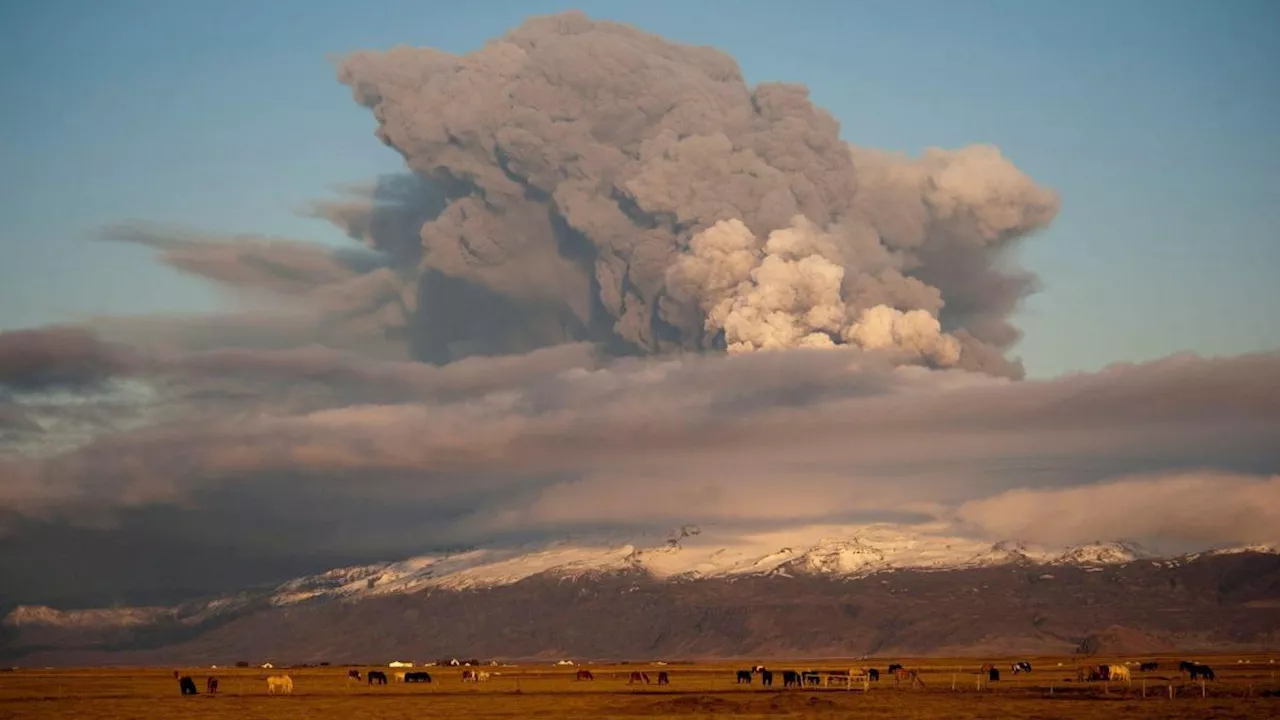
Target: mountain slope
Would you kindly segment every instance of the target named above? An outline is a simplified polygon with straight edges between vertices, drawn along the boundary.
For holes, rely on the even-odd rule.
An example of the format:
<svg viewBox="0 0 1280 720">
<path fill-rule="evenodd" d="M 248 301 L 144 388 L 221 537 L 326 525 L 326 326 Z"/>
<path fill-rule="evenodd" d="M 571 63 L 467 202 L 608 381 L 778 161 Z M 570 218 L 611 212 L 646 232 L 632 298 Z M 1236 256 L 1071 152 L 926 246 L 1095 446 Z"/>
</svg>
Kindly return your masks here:
<svg viewBox="0 0 1280 720">
<path fill-rule="evenodd" d="M 448 654 L 505 657 L 563 656 L 609 658 L 754 655 L 859 655 L 868 653 L 1069 652 L 1103 631 L 1109 648 L 1126 643 L 1178 647 L 1255 646 L 1276 642 L 1280 616 L 1280 557 L 1263 547 L 1170 559 L 1145 557 L 1139 548 L 1111 543 L 1051 552 L 1010 542 L 987 546 L 869 533 L 801 548 L 751 549 L 715 547 L 688 533 L 655 547 L 585 547 L 565 543 L 524 551 L 476 551 L 331 571 L 271 588 L 178 607 L 69 612 L 21 607 L 4 620 L 4 657 L 25 662 L 229 662 L 234 660 L 343 661 L 392 657 L 433 658 Z"/>
</svg>

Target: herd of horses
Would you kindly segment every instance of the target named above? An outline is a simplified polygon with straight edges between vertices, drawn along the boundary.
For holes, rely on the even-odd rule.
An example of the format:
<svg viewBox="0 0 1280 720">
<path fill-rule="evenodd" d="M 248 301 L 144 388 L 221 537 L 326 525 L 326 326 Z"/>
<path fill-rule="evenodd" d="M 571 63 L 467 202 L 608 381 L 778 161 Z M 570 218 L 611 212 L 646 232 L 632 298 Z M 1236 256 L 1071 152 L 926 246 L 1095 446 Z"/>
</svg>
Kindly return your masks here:
<svg viewBox="0 0 1280 720">
<path fill-rule="evenodd" d="M 861 667 L 846 671 L 780 670 L 784 687 L 828 686 L 835 682 L 844 682 L 850 687 L 857 682 L 866 683 L 879 681 L 882 673 L 876 668 Z M 1132 682 L 1130 667 L 1124 663 L 1077 667 L 1077 680 L 1083 682 L 1113 681 Z M 736 671 L 736 684 L 751 684 L 758 674 L 762 686 L 773 686 L 775 673 L 761 664 Z M 924 687 L 919 671 L 894 662 L 888 666 L 886 672 L 896 683 L 904 681 Z M 1188 673 L 1191 680 L 1216 680 L 1213 668 L 1197 662 L 1181 661 L 1178 667 L 1180 673 Z M 375 685 L 388 685 L 387 673 L 376 669 L 363 674 L 358 669 L 349 669 L 347 675 L 348 680 Z M 293 680 L 287 675 L 271 675 L 266 678 L 268 694 L 292 694 Z M 396 683 L 432 683 L 432 676 L 426 671 L 393 672 L 392 677 Z M 199 695 L 193 678 L 174 671 L 182 695 Z M 492 676 L 487 670 L 462 670 L 462 682 L 486 682 Z M 1000 681 L 1000 669 L 991 664 L 983 664 L 978 671 L 991 682 Z M 630 671 L 627 684 L 651 684 L 650 675 L 644 671 Z M 1033 671 L 1029 662 L 1019 661 L 1011 664 L 1010 670 L 1014 675 Z M 209 676 L 206 681 L 206 693 L 213 696 L 218 692 L 218 677 Z M 594 681 L 596 676 L 588 669 L 579 669 L 574 677 L 578 681 Z M 1159 662 L 1143 662 L 1138 665 L 1139 672 L 1159 670 Z M 656 685 L 670 685 L 670 676 L 665 670 L 657 673 Z"/>
</svg>

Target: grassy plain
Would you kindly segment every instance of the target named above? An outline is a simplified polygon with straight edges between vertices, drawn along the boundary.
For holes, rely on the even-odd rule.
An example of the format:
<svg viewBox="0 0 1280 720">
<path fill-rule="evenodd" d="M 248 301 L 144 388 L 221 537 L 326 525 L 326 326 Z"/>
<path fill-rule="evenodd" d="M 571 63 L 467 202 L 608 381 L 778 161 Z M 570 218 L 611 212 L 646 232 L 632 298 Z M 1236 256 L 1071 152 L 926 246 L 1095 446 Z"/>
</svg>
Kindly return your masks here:
<svg viewBox="0 0 1280 720">
<path fill-rule="evenodd" d="M 596 681 L 575 681 L 575 669 L 540 665 L 489 667 L 494 674 L 487 683 L 462 683 L 460 668 L 427 668 L 435 681 L 428 685 L 370 686 L 345 679 L 348 666 L 279 669 L 165 668 L 26 669 L 0 673 L 0 718 L 56 718 L 99 720 L 193 718 L 197 719 L 344 720 L 412 718 L 691 718 L 696 717 L 779 718 L 1000 718 L 1015 720 L 1149 718 L 1280 718 L 1280 697 L 1269 694 L 1280 690 L 1280 664 L 1263 659 L 1241 664 L 1238 657 L 1196 657 L 1219 671 L 1219 680 L 1202 686 L 1178 675 L 1175 660 L 1161 659 L 1161 670 L 1135 674 L 1132 685 L 1075 682 L 1075 659 L 1031 657 L 1034 673 L 1015 676 L 1007 671 L 1009 661 L 1000 662 L 1002 680 L 980 688 L 975 660 L 905 660 L 906 667 L 919 669 L 924 686 L 911 688 L 886 676 L 868 692 L 841 687 L 784 689 L 779 671 L 772 688 L 735 684 L 734 670 L 749 667 L 750 662 L 657 665 L 588 665 Z M 845 669 L 870 663 L 798 660 L 768 663 L 772 669 Z M 267 695 L 265 678 L 268 673 L 290 674 L 294 681 L 293 695 Z M 628 685 L 631 670 L 645 670 L 655 682 L 660 669 L 670 673 L 671 686 Z M 202 695 L 181 697 L 172 670 L 193 676 Z M 217 697 L 204 694 L 206 676 L 217 675 L 221 688 Z M 886 659 L 875 661 L 882 673 Z"/>
</svg>

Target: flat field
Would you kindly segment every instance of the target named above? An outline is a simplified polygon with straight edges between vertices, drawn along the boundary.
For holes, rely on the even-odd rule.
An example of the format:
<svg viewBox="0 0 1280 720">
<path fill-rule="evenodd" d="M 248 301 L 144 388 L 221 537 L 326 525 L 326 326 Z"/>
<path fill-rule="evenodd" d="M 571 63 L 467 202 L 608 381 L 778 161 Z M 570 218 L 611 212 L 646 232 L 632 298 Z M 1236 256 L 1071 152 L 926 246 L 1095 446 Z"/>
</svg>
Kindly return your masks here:
<svg viewBox="0 0 1280 720">
<path fill-rule="evenodd" d="M 906 667 L 919 669 L 923 686 L 896 682 L 886 674 L 871 686 L 783 688 L 781 670 L 846 670 L 869 662 L 775 661 L 767 664 L 776 673 L 773 688 L 763 688 L 757 675 L 750 685 L 735 683 L 735 671 L 751 663 L 732 663 L 588 665 L 596 680 L 576 681 L 574 668 L 530 664 L 483 668 L 493 674 L 485 683 L 463 683 L 459 667 L 430 667 L 432 684 L 371 686 L 346 679 L 348 666 L 264 669 L 155 668 L 25 669 L 0 673 L 0 718 L 135 719 L 168 718 L 304 720 L 386 718 L 683 718 L 700 717 L 773 718 L 990 718 L 1046 720 L 1052 718 L 1215 718 L 1280 718 L 1280 661 L 1198 656 L 1220 674 L 1216 682 L 1192 683 L 1176 671 L 1177 660 L 1162 659 L 1158 670 L 1141 673 L 1134 668 L 1132 683 L 1083 683 L 1075 681 L 1076 659 L 1031 657 L 1034 672 L 1015 676 L 1008 671 L 1009 661 L 999 662 L 1001 681 L 980 684 L 975 660 L 902 660 Z M 265 678 L 269 674 L 288 674 L 295 684 L 292 695 L 268 695 Z M 671 679 L 670 686 L 628 684 L 629 673 L 642 669 L 656 683 L 658 671 L 667 671 Z M 175 669 L 195 679 L 201 695 L 182 698 L 172 674 Z M 217 696 L 205 695 L 205 679 L 212 674 L 220 678 Z M 1116 658 L 1092 658 L 1089 663 L 1115 662 Z M 875 661 L 883 674 L 887 660 Z M 392 677 L 394 669 L 377 667 Z"/>
</svg>

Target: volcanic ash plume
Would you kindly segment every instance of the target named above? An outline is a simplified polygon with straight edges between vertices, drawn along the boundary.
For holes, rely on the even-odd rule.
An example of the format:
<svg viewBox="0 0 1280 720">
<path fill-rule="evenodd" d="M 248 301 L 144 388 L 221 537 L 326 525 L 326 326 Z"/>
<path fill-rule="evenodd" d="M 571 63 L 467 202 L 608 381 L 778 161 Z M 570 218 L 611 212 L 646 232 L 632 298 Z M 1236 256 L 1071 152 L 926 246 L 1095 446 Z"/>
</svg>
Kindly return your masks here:
<svg viewBox="0 0 1280 720">
<path fill-rule="evenodd" d="M 811 103 L 803 86 L 768 83 L 749 88 L 732 58 L 711 48 L 678 45 L 635 29 L 570 13 L 534 18 L 481 49 L 459 56 L 424 47 L 355 53 L 340 62 L 339 77 L 376 117 L 378 138 L 401 153 L 418 180 L 400 189 L 430 199 L 378 227 L 371 202 L 328 206 L 319 212 L 410 267 L 413 287 L 401 294 L 414 312 L 415 353 L 441 363 L 468 352 L 505 352 L 583 339 L 607 342 L 622 353 L 727 347 L 731 352 L 822 344 L 896 350 L 905 360 L 1018 377 L 1021 367 L 1003 356 L 1020 335 L 1007 319 L 1035 282 L 1029 275 L 1000 270 L 1000 255 L 1013 241 L 1051 222 L 1059 203 L 989 146 L 929 151 L 916 160 L 847 146 L 840 138 L 838 122 Z M 416 239 L 398 230 L 421 218 Z"/>
<path fill-rule="evenodd" d="M 846 303 L 841 291 L 846 272 L 839 260 L 838 241 L 799 215 L 790 227 L 773 231 L 763 246 L 744 224 L 737 220 L 722 221 L 693 237 L 688 254 L 680 256 L 667 274 L 667 288 L 673 299 L 698 303 L 705 316 L 706 330 L 723 332 L 729 353 L 795 347 L 833 347 L 844 343 L 870 350 L 889 350 L 908 362 L 921 362 L 940 367 L 954 366 L 960 359 L 959 341 L 942 333 L 940 323 L 929 311 L 917 309 L 904 312 L 884 304 L 864 308 Z"/>
</svg>

